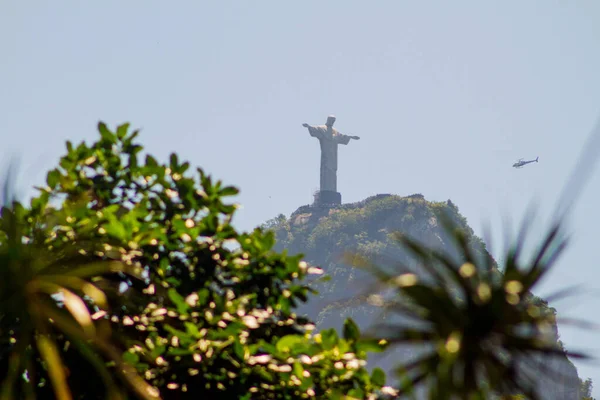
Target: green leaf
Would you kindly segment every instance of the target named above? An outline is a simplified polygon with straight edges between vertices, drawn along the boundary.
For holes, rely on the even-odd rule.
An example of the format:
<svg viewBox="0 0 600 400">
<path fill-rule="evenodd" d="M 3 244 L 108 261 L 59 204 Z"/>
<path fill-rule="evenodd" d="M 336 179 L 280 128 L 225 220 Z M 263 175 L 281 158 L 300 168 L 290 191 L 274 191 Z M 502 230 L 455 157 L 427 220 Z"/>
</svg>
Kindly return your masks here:
<svg viewBox="0 0 600 400">
<path fill-rule="evenodd" d="M 231 186 L 227 186 L 222 189 L 219 194 L 223 197 L 229 196 L 233 196 L 239 194 L 239 190 L 235 187 Z"/>
<path fill-rule="evenodd" d="M 130 125 L 129 123 L 125 123 L 117 127 L 117 132 L 116 132 L 118 140 L 119 139 L 123 139 L 126 135 Z"/>
<path fill-rule="evenodd" d="M 61 174 L 58 169 L 53 169 L 55 170 L 50 171 L 47 176 L 47 183 L 49 187 L 53 189 L 59 184 L 61 176 Z"/>
<path fill-rule="evenodd" d="M 139 362 L 139 358 L 138 354 L 128 351 L 122 355 L 123 360 L 133 365 L 137 364 Z"/>
<path fill-rule="evenodd" d="M 172 288 L 168 290 L 168 296 L 171 300 L 176 306 L 178 310 L 179 313 L 184 314 L 188 312 L 189 306 L 185 301 L 185 299 L 178 293 L 176 289 Z"/>
<path fill-rule="evenodd" d="M 181 281 L 174 277 L 170 277 L 164 280 L 172 286 L 176 287 L 180 285 L 181 283 Z"/>
<path fill-rule="evenodd" d="M 191 335 L 195 338 L 199 336 L 199 332 L 198 327 L 196 324 L 189 322 L 185 321 L 187 322 L 184 323 L 186 327 L 187 333 Z"/>
<path fill-rule="evenodd" d="M 121 240 L 125 240 L 127 236 L 127 232 L 123 224 L 116 218 L 111 216 L 110 220 L 108 224 L 104 225 L 104 228 L 108 234 L 112 236 Z"/>
<path fill-rule="evenodd" d="M 305 370 L 301 363 L 299 361 L 295 361 L 293 364 L 293 372 L 298 378 L 303 379 L 304 379 L 304 370 Z"/>
<path fill-rule="evenodd" d="M 169 269 L 170 263 L 168 258 L 165 257 L 161 259 L 159 265 L 159 274 L 163 274 Z"/>
<path fill-rule="evenodd" d="M 156 358 L 164 354 L 167 348 L 165 345 L 156 345 L 150 352 L 150 357 L 152 358 Z"/>
<path fill-rule="evenodd" d="M 172 153 L 170 156 L 170 167 L 173 171 L 178 165 L 178 157 L 176 153 Z"/>
<path fill-rule="evenodd" d="M 338 337 L 337 332 L 333 329 L 327 329 L 329 330 L 324 330 L 321 335 L 322 335 L 322 341 L 323 347 L 324 349 L 329 350 L 333 348 L 338 342 Z"/>
<path fill-rule="evenodd" d="M 210 293 L 208 289 L 204 288 L 202 289 L 201 289 L 197 292 L 198 296 L 198 304 L 201 305 L 205 305 L 207 302 L 210 296 Z"/>
<path fill-rule="evenodd" d="M 344 322 L 343 331 L 344 339 L 348 340 L 349 341 L 357 341 L 360 336 L 360 331 L 358 327 L 354 322 L 353 320 L 349 318 Z"/>
<path fill-rule="evenodd" d="M 110 131 L 105 123 L 101 122 L 98 123 L 98 128 L 99 132 L 101 135 L 102 139 L 103 139 L 111 143 L 114 143 L 114 134 Z"/>
<path fill-rule="evenodd" d="M 171 356 L 187 356 L 194 353 L 191 350 L 182 348 L 172 348 L 172 347 L 168 349 L 167 354 Z"/>
<path fill-rule="evenodd" d="M 299 335 L 286 335 L 279 340 L 276 345 L 277 350 L 284 353 L 288 353 L 306 342 L 306 340 L 303 336 Z"/>
<path fill-rule="evenodd" d="M 373 370 L 371 377 L 371 382 L 375 385 L 380 386 L 384 386 L 386 382 L 386 374 L 381 368 L 377 367 Z"/>
<path fill-rule="evenodd" d="M 150 155 L 146 155 L 146 159 L 145 161 L 147 166 L 152 167 L 156 167 L 158 166 L 158 162 L 157 161 L 154 157 Z"/>
<path fill-rule="evenodd" d="M 356 346 L 359 351 L 368 352 L 380 352 L 384 350 L 386 346 L 387 345 L 381 344 L 380 345 L 380 341 L 376 339 L 369 339 L 365 340 L 361 340 L 357 342 Z"/>
<path fill-rule="evenodd" d="M 348 393 L 348 397 L 356 399 L 363 399 L 364 397 L 364 391 L 358 388 L 353 388 L 355 389 L 351 389 Z"/>
<path fill-rule="evenodd" d="M 244 359 L 244 355 L 245 353 L 244 346 L 239 342 L 239 338 L 237 341 L 236 339 L 233 345 L 234 352 L 239 359 L 242 360 Z"/>
</svg>

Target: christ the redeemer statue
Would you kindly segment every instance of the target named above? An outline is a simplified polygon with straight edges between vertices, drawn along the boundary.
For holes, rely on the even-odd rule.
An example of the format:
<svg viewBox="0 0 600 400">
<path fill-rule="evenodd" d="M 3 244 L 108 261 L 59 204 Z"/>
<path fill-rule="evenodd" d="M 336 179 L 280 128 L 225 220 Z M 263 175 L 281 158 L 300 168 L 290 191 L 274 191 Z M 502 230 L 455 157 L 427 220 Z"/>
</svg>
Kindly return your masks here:
<svg viewBox="0 0 600 400">
<path fill-rule="evenodd" d="M 332 127 L 336 118 L 330 114 L 325 125 L 312 126 L 306 123 L 302 126 L 308 128 L 310 135 L 318 139 L 320 143 L 321 151 L 320 178 L 320 192 L 317 201 L 321 203 L 330 203 L 341 204 L 341 196 L 337 191 L 337 175 L 338 153 L 338 145 L 342 144 L 347 145 L 351 139 L 361 139 L 357 136 L 345 136 Z"/>
</svg>

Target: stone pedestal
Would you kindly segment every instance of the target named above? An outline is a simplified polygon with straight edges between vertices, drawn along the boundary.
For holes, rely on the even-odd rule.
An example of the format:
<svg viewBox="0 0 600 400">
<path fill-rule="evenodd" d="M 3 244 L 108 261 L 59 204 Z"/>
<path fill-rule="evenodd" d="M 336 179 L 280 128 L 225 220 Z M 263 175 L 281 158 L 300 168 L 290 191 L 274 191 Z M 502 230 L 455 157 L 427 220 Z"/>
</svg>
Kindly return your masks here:
<svg viewBox="0 0 600 400">
<path fill-rule="evenodd" d="M 341 205 L 342 201 L 341 200 L 341 193 L 332 191 L 318 191 L 315 195 L 315 199 L 314 204 L 318 206 L 335 205 Z"/>
</svg>

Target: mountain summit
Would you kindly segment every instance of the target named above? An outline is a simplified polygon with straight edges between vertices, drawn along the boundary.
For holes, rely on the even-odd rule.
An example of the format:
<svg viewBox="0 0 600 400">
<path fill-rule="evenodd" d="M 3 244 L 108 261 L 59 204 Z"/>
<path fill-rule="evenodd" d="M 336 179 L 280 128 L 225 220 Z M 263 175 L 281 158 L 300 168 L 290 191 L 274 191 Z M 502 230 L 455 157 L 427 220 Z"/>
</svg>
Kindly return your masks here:
<svg viewBox="0 0 600 400">
<path fill-rule="evenodd" d="M 448 234 L 440 224 L 440 216 L 443 212 L 455 225 L 465 233 L 476 257 L 488 258 L 494 273 L 499 276 L 501 272 L 481 239 L 476 236 L 456 206 L 449 200 L 445 202 L 428 202 L 420 193 L 405 197 L 389 194 L 380 194 L 356 203 L 329 206 L 307 205 L 300 207 L 288 218 L 282 214 L 263 225 L 276 233 L 276 251 L 286 250 L 291 254 L 303 253 L 307 262 L 322 267 L 331 278 L 328 282 L 317 282 L 314 287 L 320 292 L 299 308 L 299 313 L 304 313 L 317 322 L 317 329 L 334 328 L 341 330 L 345 319 L 351 317 L 364 332 L 368 332 L 373 322 L 390 317 L 383 310 L 372 290 L 376 282 L 370 273 L 350 266 L 348 262 L 348 254 L 359 254 L 377 265 L 392 268 L 401 261 L 406 265 L 407 255 L 393 238 L 393 234 L 399 232 L 409 236 L 452 257 L 460 257 Z M 565 352 L 564 356 L 542 361 L 551 373 L 544 377 L 539 373 L 539 390 L 543 399 L 579 400 L 579 380 L 577 371 Z M 372 359 L 369 364 L 383 368 L 391 381 L 396 367 L 427 349 L 405 347 L 392 350 Z M 556 310 L 548 306 L 543 300 L 531 295 L 532 300 L 541 305 L 545 311 L 556 315 Z M 558 329 L 555 322 L 553 329 L 554 338 L 562 346 L 559 340 Z"/>
</svg>

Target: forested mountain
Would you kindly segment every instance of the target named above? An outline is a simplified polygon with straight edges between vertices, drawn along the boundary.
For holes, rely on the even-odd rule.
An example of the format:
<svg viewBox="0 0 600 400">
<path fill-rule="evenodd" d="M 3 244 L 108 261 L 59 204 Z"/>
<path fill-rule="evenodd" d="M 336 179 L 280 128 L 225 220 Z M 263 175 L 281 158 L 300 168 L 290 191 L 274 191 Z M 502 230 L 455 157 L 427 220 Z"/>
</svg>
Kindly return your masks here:
<svg viewBox="0 0 600 400">
<path fill-rule="evenodd" d="M 298 310 L 318 322 L 318 329 L 332 328 L 341 329 L 345 318 L 350 317 L 356 321 L 362 331 L 368 332 L 374 322 L 396 317 L 384 311 L 382 297 L 374 294 L 376 281 L 371 273 L 351 267 L 353 256 L 358 255 L 379 266 L 402 273 L 401 264 L 419 274 L 419 269 L 393 238 L 394 233 L 399 232 L 408 235 L 422 243 L 442 251 L 454 258 L 461 256 L 446 230 L 441 227 L 440 216 L 445 215 L 466 234 L 472 249 L 478 258 L 489 261 L 494 275 L 500 277 L 501 272 L 481 239 L 477 237 L 457 208 L 450 200 L 446 202 L 428 202 L 419 194 L 404 197 L 385 194 L 371 197 L 357 203 L 329 207 L 301 206 L 288 218 L 282 214 L 263 225 L 276 233 L 276 250 L 286 250 L 291 254 L 303 253 L 307 262 L 320 266 L 332 278 L 328 281 L 314 283 L 319 293 Z M 576 369 L 566 355 L 542 361 L 550 370 L 544 379 L 536 366 L 529 370 L 539 376 L 539 388 L 544 399 L 579 399 L 579 380 Z M 392 378 L 394 368 L 421 353 L 424 349 L 400 347 L 369 360 L 369 367 L 380 366 Z M 546 302 L 530 293 L 531 301 L 538 304 L 548 313 L 556 316 L 556 310 L 547 306 Z M 554 322 L 553 335 L 560 346 L 557 326 Z M 524 373 L 528 367 L 523 363 Z"/>
</svg>

